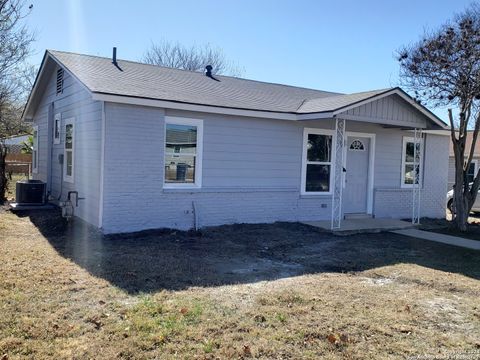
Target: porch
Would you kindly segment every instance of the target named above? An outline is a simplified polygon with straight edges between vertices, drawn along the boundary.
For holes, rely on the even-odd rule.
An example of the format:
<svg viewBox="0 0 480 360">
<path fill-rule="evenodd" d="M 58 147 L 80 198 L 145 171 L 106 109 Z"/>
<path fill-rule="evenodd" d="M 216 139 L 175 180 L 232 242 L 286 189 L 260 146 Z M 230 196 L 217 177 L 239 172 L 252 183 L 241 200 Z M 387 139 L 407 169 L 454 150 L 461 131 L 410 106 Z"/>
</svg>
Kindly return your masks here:
<svg viewBox="0 0 480 360">
<path fill-rule="evenodd" d="M 427 198 L 427 206 L 422 208 L 422 215 L 434 217 L 442 212 L 444 199 L 443 182 L 445 175 L 444 167 L 440 166 L 446 142 L 435 139 L 446 126 L 442 121 L 400 89 L 397 88 L 338 97 L 333 104 L 329 98 L 307 102 L 302 109 L 312 111 L 311 106 L 322 107 L 322 114 L 304 114 L 299 117 L 300 121 L 334 119 L 330 134 L 331 138 L 329 158 L 316 155 L 326 153 L 320 148 L 316 150 L 318 136 L 313 129 L 307 129 L 304 135 L 304 178 L 312 179 L 309 184 L 302 183 L 302 190 L 306 193 L 325 189 L 316 187 L 314 174 L 315 166 L 331 166 L 327 188 L 331 197 L 331 207 L 332 211 L 330 220 L 313 222 L 308 224 L 339 232 L 351 232 L 393 230 L 412 226 L 419 223 L 422 196 Z M 354 219 L 348 216 L 359 214 L 367 218 Z M 391 219 L 412 218 L 411 223 Z M 311 177 L 305 169 L 308 165 L 312 166 Z M 432 132 L 432 136 L 426 145 L 426 134 Z M 425 166 L 423 159 L 427 153 L 429 161 Z M 309 145 L 311 149 L 312 156 L 305 150 Z M 425 189 L 429 189 L 427 195 L 421 195 Z"/>
<path fill-rule="evenodd" d="M 351 219 L 346 219 L 342 220 L 339 227 L 332 229 L 332 224 L 331 220 L 302 222 L 303 224 L 327 230 L 331 230 L 336 235 L 349 235 L 363 233 L 376 233 L 385 231 L 402 230 L 416 227 L 416 225 L 409 221 L 387 218 L 353 218 Z"/>
<path fill-rule="evenodd" d="M 332 230 L 338 233 L 376 232 L 403 229 L 419 224 L 422 187 L 426 185 L 423 178 L 424 174 L 421 165 L 425 150 L 424 130 L 421 126 L 417 127 L 381 125 L 383 132 L 376 129 L 371 132 L 358 132 L 359 128 L 368 130 L 367 121 L 358 122 L 337 116 L 335 120 L 335 127 L 332 145 L 333 158 L 332 177 L 332 215 L 330 220 L 316 222 L 310 225 Z M 375 169 L 376 145 L 376 136 L 379 132 L 381 137 L 380 159 L 378 167 L 393 169 L 393 176 L 387 181 L 381 178 L 375 178 L 378 173 Z M 380 211 L 386 205 L 384 197 L 375 196 L 386 191 L 388 211 Z M 391 144 L 397 144 L 393 151 L 386 147 L 385 136 L 389 139 Z M 391 151 L 395 156 L 383 156 L 384 151 Z M 402 218 L 412 218 L 410 222 L 398 220 Z M 405 206 L 409 206 L 408 213 L 404 210 Z M 397 211 L 402 206 L 403 211 Z"/>
</svg>

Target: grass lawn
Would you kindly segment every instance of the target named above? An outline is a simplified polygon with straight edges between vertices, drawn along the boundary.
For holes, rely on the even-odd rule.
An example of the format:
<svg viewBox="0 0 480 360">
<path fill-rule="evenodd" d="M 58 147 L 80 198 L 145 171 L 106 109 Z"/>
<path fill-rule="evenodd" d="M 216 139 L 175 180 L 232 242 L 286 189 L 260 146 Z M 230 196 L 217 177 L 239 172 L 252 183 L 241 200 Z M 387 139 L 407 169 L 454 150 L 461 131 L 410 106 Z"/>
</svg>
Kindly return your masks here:
<svg viewBox="0 0 480 360">
<path fill-rule="evenodd" d="M 80 222 L 66 224 L 56 212 L 33 212 L 20 216 L 0 211 L 0 358 L 4 359 L 150 359 L 155 358 L 210 359 L 251 358 L 274 359 L 403 359 L 419 355 L 448 357 L 464 353 L 473 359 L 480 357 L 480 253 L 386 233 L 343 237 L 336 237 L 301 224 L 237 225 L 206 229 L 200 233 L 169 231 L 153 231 L 127 235 L 104 237 Z"/>
</svg>

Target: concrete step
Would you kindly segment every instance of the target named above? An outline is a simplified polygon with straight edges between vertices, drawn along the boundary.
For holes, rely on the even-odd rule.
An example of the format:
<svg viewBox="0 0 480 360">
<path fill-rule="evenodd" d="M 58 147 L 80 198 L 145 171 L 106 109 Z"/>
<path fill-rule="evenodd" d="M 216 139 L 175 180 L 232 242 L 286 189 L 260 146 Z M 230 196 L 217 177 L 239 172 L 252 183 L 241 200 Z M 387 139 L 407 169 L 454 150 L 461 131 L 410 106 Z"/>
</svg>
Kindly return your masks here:
<svg viewBox="0 0 480 360">
<path fill-rule="evenodd" d="M 354 219 L 369 219 L 373 218 L 371 214 L 361 213 L 351 213 L 349 214 L 344 214 L 344 218 L 345 220 Z"/>
</svg>

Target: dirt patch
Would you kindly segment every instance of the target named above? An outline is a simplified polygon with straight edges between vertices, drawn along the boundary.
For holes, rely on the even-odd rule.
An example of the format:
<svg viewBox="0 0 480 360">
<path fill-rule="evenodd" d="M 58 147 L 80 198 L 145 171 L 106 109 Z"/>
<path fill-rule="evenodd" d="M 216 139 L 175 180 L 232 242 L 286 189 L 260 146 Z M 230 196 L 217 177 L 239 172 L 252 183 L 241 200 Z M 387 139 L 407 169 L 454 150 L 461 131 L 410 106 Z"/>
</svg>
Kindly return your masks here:
<svg viewBox="0 0 480 360">
<path fill-rule="evenodd" d="M 8 212 L 0 213 L 0 301 L 2 308 L 0 319 L 0 357 L 6 354 L 9 359 L 38 358 L 85 359 L 101 357 L 106 359 L 185 358 L 336 359 L 377 358 L 402 359 L 422 354 L 438 355 L 461 351 L 478 351 L 480 336 L 480 253 L 386 233 L 344 237 L 337 237 L 301 224 L 237 225 L 205 229 L 200 232 L 154 231 L 110 237 L 105 237 L 82 222 L 66 223 L 56 212 L 26 213 L 19 217 Z"/>
<path fill-rule="evenodd" d="M 365 283 L 372 286 L 383 286 L 388 285 L 394 283 L 395 279 L 394 278 L 386 277 L 380 277 L 376 278 L 374 277 L 372 278 L 366 277 L 364 280 Z"/>
<path fill-rule="evenodd" d="M 436 326 L 445 331 L 450 331 L 454 329 L 467 332 L 476 330 L 474 326 L 465 315 L 469 313 L 466 312 L 463 304 L 462 303 L 462 298 L 457 296 L 456 298 L 435 297 L 424 301 L 423 306 L 426 313 L 433 319 L 435 319 Z"/>
</svg>

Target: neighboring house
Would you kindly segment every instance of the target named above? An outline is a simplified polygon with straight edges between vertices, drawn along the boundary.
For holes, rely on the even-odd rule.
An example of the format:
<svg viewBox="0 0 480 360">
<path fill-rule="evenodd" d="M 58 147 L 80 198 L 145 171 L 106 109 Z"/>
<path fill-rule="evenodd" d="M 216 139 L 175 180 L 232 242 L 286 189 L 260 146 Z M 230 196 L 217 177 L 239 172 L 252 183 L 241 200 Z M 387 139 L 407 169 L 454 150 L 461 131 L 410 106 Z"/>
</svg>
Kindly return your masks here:
<svg viewBox="0 0 480 360">
<path fill-rule="evenodd" d="M 471 163 L 467 172 L 468 180 L 469 182 L 473 182 L 474 178 L 479 170 L 480 162 L 480 138 L 475 145 L 474 151 L 474 155 Z M 448 167 L 448 188 L 451 189 L 455 183 L 455 159 L 453 149 L 453 145 L 450 140 L 449 158 Z M 471 147 L 473 131 L 468 131 L 467 133 L 465 155 L 466 157 L 469 156 Z"/>
<path fill-rule="evenodd" d="M 28 134 L 24 134 L 26 135 L 21 135 L 13 136 L 6 138 L 5 137 L 4 143 L 8 148 L 8 153 L 11 154 L 21 154 L 22 152 L 23 147 L 23 143 L 27 141 L 29 136 Z"/>
<path fill-rule="evenodd" d="M 7 138 L 3 141 L 8 148 L 8 152 L 6 158 L 6 169 L 7 173 L 19 173 L 29 175 L 32 159 L 32 154 L 24 154 L 22 151 L 24 147 L 23 143 L 27 141 L 30 135 L 26 134 L 22 135 L 12 136 Z"/>
<path fill-rule="evenodd" d="M 333 220 L 336 225 L 345 216 L 363 216 L 411 218 L 415 194 L 421 193 L 421 216 L 444 218 L 449 138 L 435 132 L 446 128 L 444 123 L 398 88 L 385 89 L 352 94 L 342 94 L 223 76 L 217 76 L 120 60 L 47 50 L 24 114 L 35 130 L 34 177 L 46 181 L 50 198 L 65 200 L 69 191 L 78 191 L 79 200 L 75 215 L 100 228 L 106 233 L 134 231 L 162 227 L 183 229 L 231 223 L 255 223 L 285 221 Z M 414 185 L 415 168 L 419 169 L 419 184 Z M 418 136 L 414 129 L 423 129 L 423 137 Z"/>
</svg>

